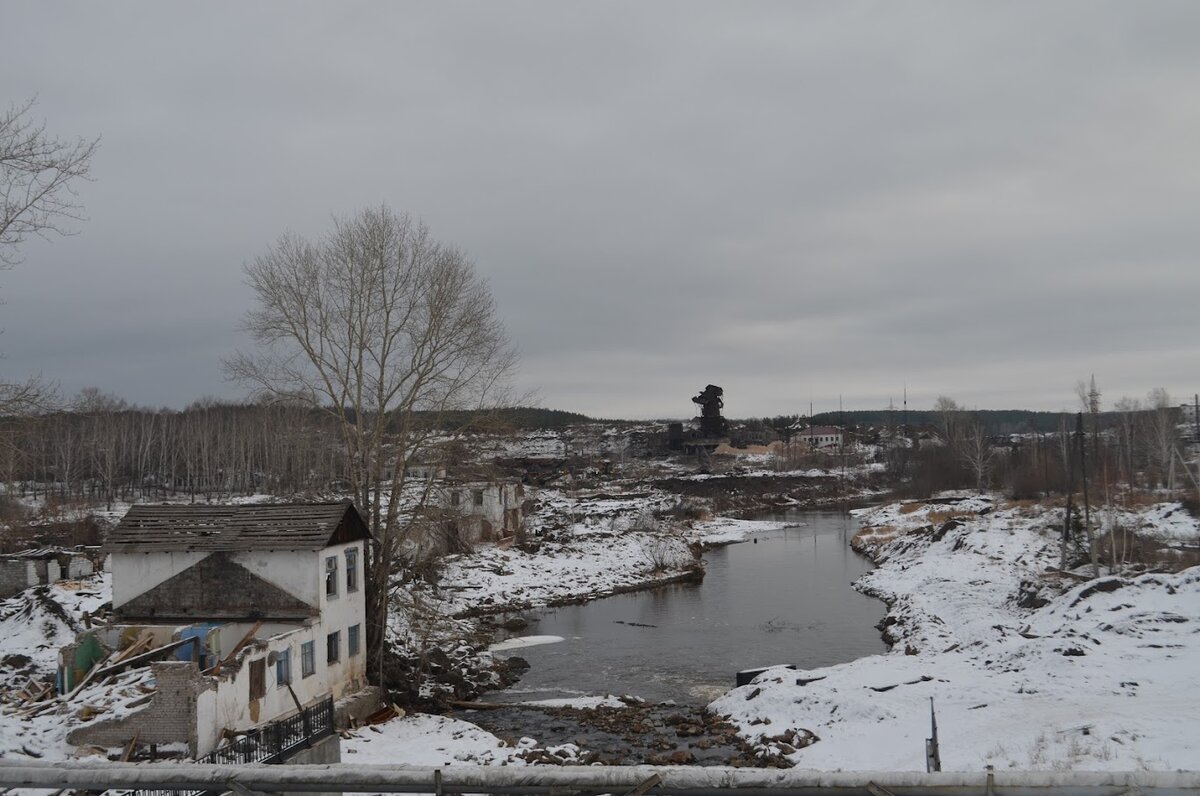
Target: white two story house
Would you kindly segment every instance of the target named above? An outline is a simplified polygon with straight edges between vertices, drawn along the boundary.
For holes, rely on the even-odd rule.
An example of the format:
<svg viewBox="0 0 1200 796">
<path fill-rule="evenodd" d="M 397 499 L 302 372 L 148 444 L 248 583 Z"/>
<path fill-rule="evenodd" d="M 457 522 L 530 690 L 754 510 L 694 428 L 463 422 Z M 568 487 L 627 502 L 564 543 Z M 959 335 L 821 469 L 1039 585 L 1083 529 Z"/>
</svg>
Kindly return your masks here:
<svg viewBox="0 0 1200 796">
<path fill-rule="evenodd" d="M 102 649 L 116 651 L 140 642 L 150 650 L 184 642 L 182 647 L 152 664 L 159 687 L 154 699 L 142 710 L 119 719 L 84 725 L 72 734 L 71 743 L 112 746 L 138 736 L 140 744 L 187 742 L 193 755 L 203 755 L 227 735 L 273 722 L 330 697 L 338 699 L 366 686 L 364 566 L 369 530 L 358 510 L 350 503 L 214 506 L 206 505 L 135 505 L 107 538 L 113 581 L 113 624 L 92 632 Z M 72 653 L 63 655 L 63 684 L 69 687 L 85 673 L 71 670 Z M 167 715 L 184 714 L 186 722 L 162 720 Z M 186 725 L 188 738 L 168 737 Z"/>
</svg>

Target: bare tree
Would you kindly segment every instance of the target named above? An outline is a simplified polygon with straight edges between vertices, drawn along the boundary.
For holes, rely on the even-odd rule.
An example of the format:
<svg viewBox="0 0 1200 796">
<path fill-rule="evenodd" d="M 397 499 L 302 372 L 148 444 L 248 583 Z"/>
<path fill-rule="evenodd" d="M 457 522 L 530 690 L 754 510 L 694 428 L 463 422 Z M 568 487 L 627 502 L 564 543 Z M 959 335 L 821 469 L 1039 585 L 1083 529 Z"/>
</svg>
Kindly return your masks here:
<svg viewBox="0 0 1200 796">
<path fill-rule="evenodd" d="M 933 411 L 941 415 L 944 435 L 946 443 L 953 448 L 957 447 L 958 440 L 963 431 L 963 422 L 964 409 L 952 398 L 945 395 L 939 395 L 934 403 Z"/>
<path fill-rule="evenodd" d="M 70 223 L 81 218 L 81 207 L 76 200 L 75 183 L 88 177 L 91 159 L 99 144 L 99 139 L 67 141 L 48 135 L 44 123 L 36 122 L 30 115 L 36 100 L 31 99 L 21 104 L 14 104 L 0 115 L 0 268 L 9 268 L 21 261 L 17 249 L 31 236 L 47 237 L 51 234 L 72 234 Z M 18 382 L 0 382 L 0 415 L 30 415 L 53 401 L 53 389 L 37 376 Z"/>
<path fill-rule="evenodd" d="M 487 407 L 500 398 L 516 363 L 487 285 L 461 250 L 435 241 L 425 226 L 384 206 L 335 221 L 333 232 L 314 242 L 288 234 L 245 269 L 259 306 L 248 315 L 244 326 L 261 348 L 256 354 L 239 352 L 225 363 L 229 376 L 252 386 L 264 397 L 298 401 L 331 414 L 340 429 L 351 491 L 367 515 L 375 540 L 367 576 L 368 648 L 381 678 L 388 613 L 388 591 L 404 539 L 419 518 L 430 491 L 427 484 L 409 490 L 405 464 L 424 454 L 439 431 L 440 421 L 449 411 Z"/>
<path fill-rule="evenodd" d="M 1157 482 L 1168 489 L 1174 489 L 1174 470 L 1175 452 L 1178 442 L 1177 411 L 1168 392 L 1163 388 L 1155 388 L 1149 392 L 1147 400 L 1149 411 L 1146 418 L 1146 433 L 1151 463 L 1157 475 Z"/>
<path fill-rule="evenodd" d="M 963 424 L 957 439 L 956 452 L 970 469 L 975 478 L 975 487 L 977 491 L 982 492 L 988 480 L 996 454 L 995 450 L 982 424 L 973 419 Z"/>
<path fill-rule="evenodd" d="M 30 236 L 48 237 L 52 233 L 61 235 L 72 234 L 70 223 L 81 219 L 81 207 L 76 200 L 75 185 L 80 179 L 87 179 L 92 159 L 100 139 L 67 141 L 48 135 L 44 123 L 35 122 L 30 115 L 36 100 L 31 99 L 22 104 L 12 106 L 0 116 L 0 266 L 10 267 L 20 261 L 16 249 Z"/>
</svg>

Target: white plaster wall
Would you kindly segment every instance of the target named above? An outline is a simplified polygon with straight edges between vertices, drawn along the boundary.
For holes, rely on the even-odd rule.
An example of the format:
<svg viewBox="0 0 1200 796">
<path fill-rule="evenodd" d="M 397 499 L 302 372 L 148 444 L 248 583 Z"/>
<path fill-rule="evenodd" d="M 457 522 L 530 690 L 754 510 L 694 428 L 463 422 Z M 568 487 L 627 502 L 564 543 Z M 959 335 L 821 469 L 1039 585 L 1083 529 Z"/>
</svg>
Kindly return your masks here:
<svg viewBox="0 0 1200 796">
<path fill-rule="evenodd" d="M 314 562 L 320 555 L 320 551 L 248 551 L 233 554 L 232 560 L 267 581 L 275 585 L 311 605 L 317 605 L 318 590 L 321 583 L 314 571 Z"/>
<path fill-rule="evenodd" d="M 365 546 L 362 540 L 330 547 L 308 555 L 307 575 L 288 574 L 289 583 L 299 583 L 306 579 L 318 583 L 319 621 L 295 626 L 284 623 L 270 623 L 259 628 L 259 637 L 266 640 L 254 644 L 240 656 L 241 664 L 235 671 L 231 668 L 216 677 L 217 687 L 199 733 L 201 738 L 218 737 L 223 729 L 246 730 L 295 713 L 296 705 L 286 686 L 278 683 L 276 665 L 270 662 L 271 652 L 289 651 L 291 662 L 291 685 L 301 706 L 306 707 L 327 695 L 337 699 L 366 685 L 365 570 Z M 264 659 L 266 692 L 253 711 L 249 697 L 250 661 Z M 226 655 L 254 623 L 229 623 L 221 628 L 221 647 Z M 334 555 L 338 562 L 338 594 L 334 597 L 325 596 L 325 559 Z M 357 548 L 357 591 L 346 591 L 345 550 Z M 327 663 L 327 633 L 340 632 L 340 660 L 332 664 Z M 314 653 L 314 674 L 303 677 L 302 644 L 312 641 Z M 357 655 L 349 656 L 348 638 L 349 628 L 357 623 L 360 629 L 360 648 Z M 263 563 L 276 567 L 281 559 L 264 557 Z"/>
<path fill-rule="evenodd" d="M 158 585 L 200 561 L 208 554 L 203 552 L 171 552 L 137 553 L 115 552 L 110 556 L 113 582 L 113 609 L 118 608 L 137 596 Z"/>
<path fill-rule="evenodd" d="M 253 646 L 241 656 L 241 665 L 235 670 L 231 668 L 216 677 L 217 686 L 210 709 L 206 707 L 204 723 L 199 725 L 199 736 L 217 738 L 225 728 L 244 731 L 296 713 L 296 704 L 286 686 L 278 682 L 276 665 L 271 661 L 271 653 L 289 649 L 291 660 L 291 685 L 301 706 L 307 707 L 328 695 L 336 699 L 365 685 L 365 681 L 351 682 L 346 676 L 356 665 L 361 671 L 366 651 L 361 651 L 350 666 L 345 659 L 345 632 L 343 628 L 343 660 L 330 667 L 326 662 L 326 635 L 320 625 L 298 627 L 292 631 L 274 636 Z M 250 699 L 250 662 L 263 659 L 265 668 L 265 692 L 254 710 Z M 314 644 L 315 672 L 307 677 L 303 677 L 301 645 L 310 641 Z"/>
<path fill-rule="evenodd" d="M 199 693 L 196 700 L 197 746 L 196 753 L 197 757 L 202 756 L 210 752 L 219 745 L 220 733 L 223 728 L 217 721 L 217 690 L 204 690 Z"/>
<path fill-rule="evenodd" d="M 174 552 L 132 553 L 118 552 L 111 555 L 113 582 L 113 607 L 117 608 L 197 563 L 209 554 L 204 552 Z M 233 554 L 232 560 L 264 579 L 311 605 L 317 605 L 319 585 L 313 562 L 319 558 L 319 551 L 252 551 Z"/>
<path fill-rule="evenodd" d="M 321 575 L 321 598 L 320 631 L 317 647 L 317 662 L 318 674 L 324 666 L 330 670 L 324 675 L 335 698 L 365 685 L 365 642 L 366 638 L 365 605 L 365 556 L 364 541 L 358 541 L 329 547 L 321 552 L 319 567 Z M 324 591 L 325 558 L 336 555 L 338 560 L 338 596 L 333 598 L 326 597 Z M 358 589 L 354 592 L 346 593 L 345 550 L 352 547 L 357 549 Z M 340 631 L 340 661 L 330 666 L 326 664 L 326 636 L 335 631 Z M 349 628 L 357 623 L 360 627 L 360 649 L 356 656 L 349 656 L 348 640 Z"/>
</svg>

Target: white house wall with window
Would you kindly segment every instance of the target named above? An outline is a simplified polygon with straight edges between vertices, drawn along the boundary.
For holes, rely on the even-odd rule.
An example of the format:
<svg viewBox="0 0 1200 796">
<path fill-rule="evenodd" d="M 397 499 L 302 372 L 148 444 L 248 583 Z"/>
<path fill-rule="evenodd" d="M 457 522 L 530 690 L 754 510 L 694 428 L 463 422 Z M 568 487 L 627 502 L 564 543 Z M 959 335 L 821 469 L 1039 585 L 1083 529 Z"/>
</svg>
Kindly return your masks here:
<svg viewBox="0 0 1200 796">
<path fill-rule="evenodd" d="M 195 693 L 185 709 L 194 711 L 195 732 L 190 741 L 193 754 L 202 755 L 214 747 L 225 730 L 242 731 L 283 718 L 330 696 L 337 699 L 366 686 L 364 562 L 369 533 L 360 513 L 349 503 L 303 505 L 199 506 L 134 506 L 111 534 L 106 546 L 112 555 L 115 624 L 93 631 L 102 645 L 120 650 L 144 635 L 157 639 L 195 637 L 193 664 L 197 669 Z M 99 736 L 107 743 L 115 736 L 100 723 Z M 120 725 L 142 732 L 126 716 Z M 87 743 L 87 732 L 72 743 Z"/>
</svg>

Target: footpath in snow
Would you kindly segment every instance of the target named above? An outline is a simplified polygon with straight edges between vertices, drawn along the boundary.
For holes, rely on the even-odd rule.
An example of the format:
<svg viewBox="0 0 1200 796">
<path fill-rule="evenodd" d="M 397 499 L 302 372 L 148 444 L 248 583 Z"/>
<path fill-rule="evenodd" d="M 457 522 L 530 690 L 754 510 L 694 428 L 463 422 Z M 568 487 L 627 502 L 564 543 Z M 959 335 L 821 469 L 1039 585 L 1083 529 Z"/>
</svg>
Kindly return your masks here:
<svg viewBox="0 0 1200 796">
<path fill-rule="evenodd" d="M 999 498 L 974 497 L 938 504 L 893 504 L 862 511 L 859 544 L 874 556 L 879 567 L 858 581 L 858 588 L 889 603 L 883 631 L 893 646 L 889 653 L 813 671 L 772 670 L 710 704 L 710 711 L 729 717 L 748 741 L 801 767 L 832 770 L 924 770 L 932 697 L 936 710 L 943 770 L 981 770 L 984 766 L 1044 770 L 1200 769 L 1200 566 L 1174 574 L 1115 575 L 1082 582 L 1050 572 L 1058 565 L 1061 510 L 1009 504 Z M 1176 504 L 1125 512 L 1123 525 L 1165 540 L 1196 539 L 1200 526 Z"/>
</svg>

